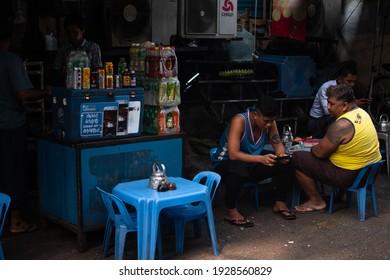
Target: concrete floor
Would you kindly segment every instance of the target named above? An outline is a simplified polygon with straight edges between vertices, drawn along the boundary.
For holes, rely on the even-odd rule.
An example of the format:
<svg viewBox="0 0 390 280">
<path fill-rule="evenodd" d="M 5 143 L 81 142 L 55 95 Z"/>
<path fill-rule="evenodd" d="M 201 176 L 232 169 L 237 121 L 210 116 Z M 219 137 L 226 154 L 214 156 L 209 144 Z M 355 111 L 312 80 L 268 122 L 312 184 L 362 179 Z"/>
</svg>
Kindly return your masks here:
<svg viewBox="0 0 390 280">
<path fill-rule="evenodd" d="M 244 215 L 255 222 L 255 227 L 245 229 L 231 225 L 223 221 L 224 206 L 223 201 L 223 189 L 221 189 L 214 211 L 214 216 L 218 242 L 220 252 L 219 256 L 214 256 L 207 234 L 206 225 L 203 229 L 201 239 L 194 239 L 190 223 L 186 232 L 184 254 L 179 256 L 174 253 L 174 235 L 164 235 L 163 244 L 164 258 L 170 260 L 176 259 L 185 260 L 332 260 L 390 260 L 390 203 L 390 185 L 384 166 L 377 180 L 376 189 L 379 217 L 373 217 L 371 202 L 367 200 L 366 222 L 358 222 L 356 198 L 351 208 L 345 209 L 342 204 L 336 204 L 336 212 L 331 215 L 327 214 L 300 214 L 296 220 L 287 221 L 272 212 L 273 197 L 272 186 L 266 187 L 261 191 L 260 198 L 261 204 L 260 209 L 256 212 L 253 196 L 249 191 L 243 191 L 239 201 L 239 208 Z M 72 232 L 56 224 L 52 224 L 46 228 L 33 233 L 16 235 L 9 234 L 7 227 L 3 235 L 3 247 L 6 259 L 13 260 L 97 260 L 102 259 L 101 250 L 101 245 L 103 237 L 103 230 L 96 231 L 88 234 L 88 251 L 79 253 L 76 235 Z M 208 155 L 195 155 L 186 158 L 186 173 L 189 177 L 201 170 L 209 167 Z M 130 234 L 126 245 L 125 259 L 136 259 L 136 234 Z M 109 256 L 104 259 L 113 260 L 113 247 Z M 325 193 L 330 194 L 327 188 Z"/>
</svg>

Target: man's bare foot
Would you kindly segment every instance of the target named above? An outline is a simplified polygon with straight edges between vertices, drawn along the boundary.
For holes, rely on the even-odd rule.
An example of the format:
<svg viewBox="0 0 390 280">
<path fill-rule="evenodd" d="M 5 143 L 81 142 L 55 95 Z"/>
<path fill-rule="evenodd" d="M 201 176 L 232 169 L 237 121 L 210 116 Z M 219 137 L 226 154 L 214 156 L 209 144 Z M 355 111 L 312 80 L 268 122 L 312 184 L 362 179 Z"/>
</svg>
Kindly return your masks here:
<svg viewBox="0 0 390 280">
<path fill-rule="evenodd" d="M 279 215 L 284 219 L 289 220 L 295 220 L 296 218 L 295 213 L 294 215 L 293 211 L 289 210 L 287 206 L 284 202 L 280 201 L 275 201 L 275 203 L 273 209 L 274 213 L 278 214 Z"/>
<path fill-rule="evenodd" d="M 326 205 L 325 203 L 319 205 L 310 203 L 310 201 L 308 201 L 298 206 L 295 206 L 294 208 L 294 212 L 299 213 L 323 213 L 327 212 Z"/>
<path fill-rule="evenodd" d="M 236 208 L 232 208 L 234 209 L 226 209 L 225 214 L 225 221 L 226 221 L 233 225 L 241 227 L 245 227 L 245 228 L 249 227 L 253 227 L 254 223 L 246 219 L 240 214 Z"/>
<path fill-rule="evenodd" d="M 284 210 L 288 211 L 289 209 L 286 204 L 282 201 L 275 201 L 275 203 L 273 209 L 274 212 L 279 212 Z"/>
<path fill-rule="evenodd" d="M 10 229 L 11 234 L 12 233 L 28 233 L 33 232 L 39 229 L 39 226 L 36 224 L 30 224 L 24 221 L 20 221 L 11 226 Z"/>
<path fill-rule="evenodd" d="M 228 220 L 241 220 L 245 218 L 240 214 L 236 208 L 232 208 L 234 209 L 226 209 L 225 212 L 225 219 Z"/>
</svg>

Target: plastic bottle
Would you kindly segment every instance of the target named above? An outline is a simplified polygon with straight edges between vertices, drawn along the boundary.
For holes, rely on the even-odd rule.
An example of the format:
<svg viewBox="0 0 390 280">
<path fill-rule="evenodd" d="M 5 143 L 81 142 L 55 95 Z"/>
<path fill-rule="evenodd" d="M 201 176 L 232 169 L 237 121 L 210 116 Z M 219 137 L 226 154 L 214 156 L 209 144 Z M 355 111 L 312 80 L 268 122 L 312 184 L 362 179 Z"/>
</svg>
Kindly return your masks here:
<svg viewBox="0 0 390 280">
<path fill-rule="evenodd" d="M 163 107 L 160 107 L 159 111 L 157 113 L 157 118 L 158 122 L 157 133 L 159 135 L 163 135 L 167 134 L 166 125 L 166 112 Z"/>
<path fill-rule="evenodd" d="M 66 83 L 65 83 L 67 88 L 73 88 L 73 71 L 74 65 L 76 61 L 76 53 L 75 51 L 71 51 L 68 56 L 66 62 Z"/>
<path fill-rule="evenodd" d="M 125 68 L 127 68 L 127 63 L 124 57 L 121 57 L 118 63 L 117 67 L 117 71 L 118 75 L 121 75 L 122 77 Z"/>
<path fill-rule="evenodd" d="M 175 106 L 172 111 L 173 130 L 173 133 L 180 133 L 180 112 L 178 107 L 176 106 Z"/>
<path fill-rule="evenodd" d="M 151 75 L 151 49 L 149 48 L 146 49 L 145 66 L 145 77 L 150 77 Z"/>
<path fill-rule="evenodd" d="M 52 31 L 47 35 L 45 35 L 45 42 L 46 50 L 49 51 L 57 50 L 57 40 Z"/>
<path fill-rule="evenodd" d="M 82 68 L 86 67 L 90 67 L 90 61 L 88 56 L 86 52 L 87 51 L 76 51 L 76 65 L 73 67 L 78 67 Z"/>
<path fill-rule="evenodd" d="M 146 54 L 146 49 L 145 44 L 141 44 L 139 47 L 139 69 L 138 67 L 139 72 L 145 72 L 145 63 L 147 52 Z"/>
<path fill-rule="evenodd" d="M 137 80 L 136 75 L 134 70 L 131 70 L 130 75 L 130 87 L 136 87 L 137 83 Z"/>
</svg>

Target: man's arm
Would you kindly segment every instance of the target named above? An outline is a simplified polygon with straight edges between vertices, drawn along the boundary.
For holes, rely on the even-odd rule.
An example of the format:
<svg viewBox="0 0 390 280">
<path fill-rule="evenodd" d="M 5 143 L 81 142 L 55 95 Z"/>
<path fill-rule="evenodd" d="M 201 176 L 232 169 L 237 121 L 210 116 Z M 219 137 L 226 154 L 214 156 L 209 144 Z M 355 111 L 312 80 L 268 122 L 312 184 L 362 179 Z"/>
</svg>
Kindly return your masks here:
<svg viewBox="0 0 390 280">
<path fill-rule="evenodd" d="M 49 95 L 51 95 L 51 87 L 48 87 L 42 90 L 35 89 L 31 89 L 21 90 L 17 92 L 17 96 L 20 100 L 25 101 L 31 101 L 39 99 Z"/>
<path fill-rule="evenodd" d="M 287 154 L 284 146 L 281 140 L 277 127 L 276 122 L 274 121 L 269 131 L 269 139 L 274 149 L 275 153 L 275 155 L 279 156 Z"/>
<path fill-rule="evenodd" d="M 332 124 L 328 129 L 326 134 L 318 145 L 312 147 L 311 153 L 318 158 L 324 159 L 329 158 L 330 155 L 337 150 L 338 146 L 349 141 L 353 138 L 355 130 L 353 124 L 349 120 L 345 119 L 340 119 Z"/>
</svg>

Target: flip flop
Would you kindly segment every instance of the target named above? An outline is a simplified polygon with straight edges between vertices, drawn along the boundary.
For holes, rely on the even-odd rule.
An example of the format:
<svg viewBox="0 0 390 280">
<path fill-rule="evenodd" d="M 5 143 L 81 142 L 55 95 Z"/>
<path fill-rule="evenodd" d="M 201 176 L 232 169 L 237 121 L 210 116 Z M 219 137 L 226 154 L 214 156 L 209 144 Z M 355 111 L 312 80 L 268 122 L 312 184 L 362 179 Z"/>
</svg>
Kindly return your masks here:
<svg viewBox="0 0 390 280">
<path fill-rule="evenodd" d="M 254 225 L 254 223 L 246 219 L 232 219 L 232 220 L 225 218 L 225 221 L 229 222 L 232 226 L 233 225 L 245 228 L 253 227 Z"/>
<path fill-rule="evenodd" d="M 296 216 L 293 211 L 289 210 L 277 210 L 279 211 L 274 211 L 274 213 L 280 215 L 283 219 L 288 220 L 295 220 L 296 218 Z"/>
<path fill-rule="evenodd" d="M 298 206 L 296 206 L 294 207 L 294 211 L 295 213 L 304 214 L 324 213 L 328 212 L 327 211 L 326 207 L 319 209 L 306 205 L 302 204 Z M 298 208 L 300 207 L 301 209 Z"/>
<path fill-rule="evenodd" d="M 10 233 L 15 234 L 29 233 L 37 231 L 39 228 L 40 227 L 36 224 L 25 224 L 27 225 L 25 229 L 23 230 L 10 230 Z"/>
</svg>

